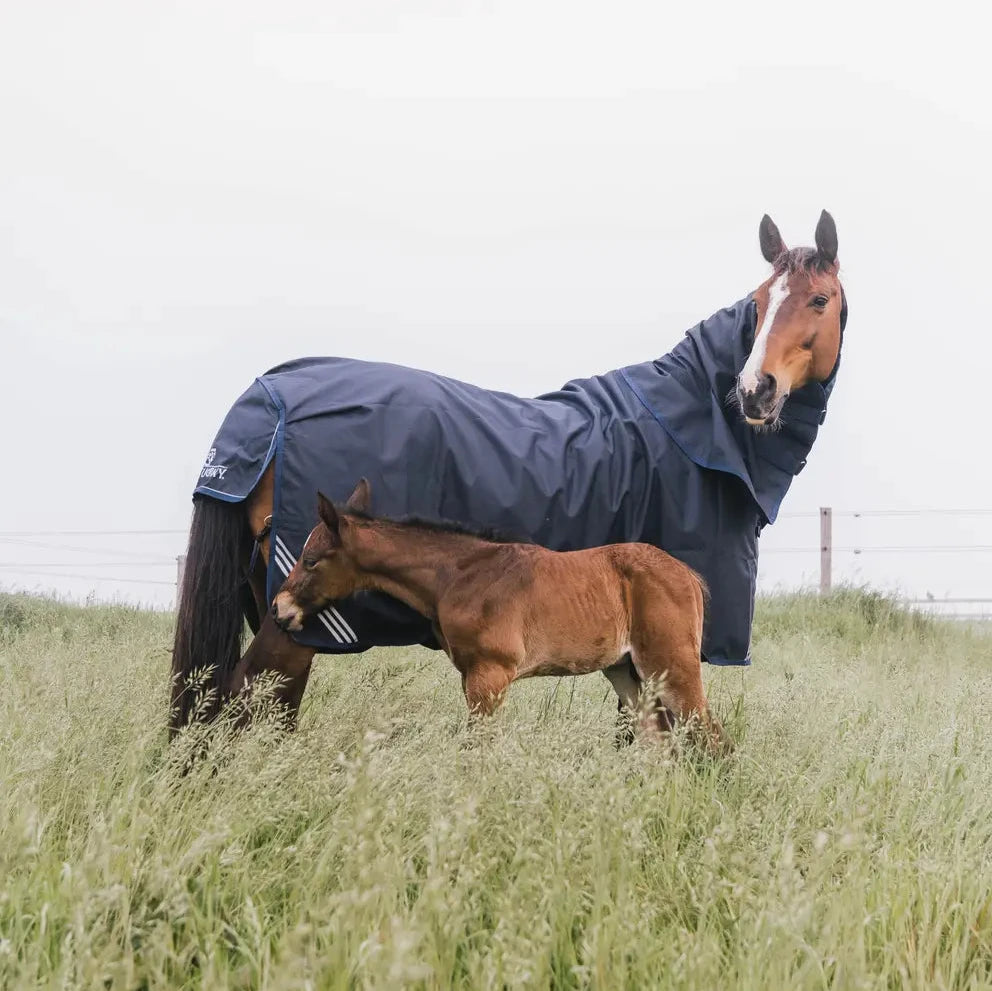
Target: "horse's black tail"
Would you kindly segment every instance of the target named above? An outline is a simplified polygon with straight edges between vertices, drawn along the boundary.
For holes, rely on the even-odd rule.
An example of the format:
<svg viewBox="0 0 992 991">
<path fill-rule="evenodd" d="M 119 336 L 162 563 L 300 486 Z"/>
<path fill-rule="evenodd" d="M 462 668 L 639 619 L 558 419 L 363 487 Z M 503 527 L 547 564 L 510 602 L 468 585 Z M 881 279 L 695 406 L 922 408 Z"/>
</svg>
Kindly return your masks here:
<svg viewBox="0 0 992 991">
<path fill-rule="evenodd" d="M 245 577 L 245 562 L 251 542 L 244 506 L 199 497 L 195 502 L 182 586 L 179 596 L 172 662 L 173 679 L 169 722 L 170 739 L 193 718 L 208 720 L 215 716 L 223 702 L 223 694 L 242 652 L 244 617 L 240 593 Z"/>
</svg>

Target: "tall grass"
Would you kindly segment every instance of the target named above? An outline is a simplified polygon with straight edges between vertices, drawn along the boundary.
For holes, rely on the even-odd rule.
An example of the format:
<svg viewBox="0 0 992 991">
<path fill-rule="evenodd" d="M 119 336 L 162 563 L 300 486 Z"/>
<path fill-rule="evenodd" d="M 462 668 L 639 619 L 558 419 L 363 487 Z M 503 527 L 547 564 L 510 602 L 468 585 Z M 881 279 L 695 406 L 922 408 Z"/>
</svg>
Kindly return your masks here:
<svg viewBox="0 0 992 991">
<path fill-rule="evenodd" d="M 185 779 L 176 774 L 183 749 L 164 746 L 170 616 L 120 608 L 78 608 L 25 597 L 0 595 L 0 985 L 5 988 L 978 988 L 992 985 L 992 641 L 980 633 L 906 614 L 880 595 L 845 590 L 826 601 L 808 596 L 768 599 L 758 605 L 752 670 L 708 670 L 710 695 L 739 745 L 732 759 L 714 762 L 643 747 L 613 748 L 615 703 L 603 677 L 518 685 L 491 727 L 468 732 L 457 678 L 443 655 L 413 649 L 318 661 L 297 734 L 281 737 L 270 719 L 238 737 L 218 728 L 208 757 Z"/>
</svg>

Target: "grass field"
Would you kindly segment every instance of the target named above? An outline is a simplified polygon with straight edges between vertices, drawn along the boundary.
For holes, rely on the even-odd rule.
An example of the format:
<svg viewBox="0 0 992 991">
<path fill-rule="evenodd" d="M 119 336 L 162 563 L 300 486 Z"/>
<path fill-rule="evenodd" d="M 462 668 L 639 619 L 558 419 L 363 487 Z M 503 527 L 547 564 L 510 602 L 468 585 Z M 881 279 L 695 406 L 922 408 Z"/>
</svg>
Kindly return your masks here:
<svg viewBox="0 0 992 991">
<path fill-rule="evenodd" d="M 992 637 L 905 614 L 878 596 L 848 591 L 824 601 L 802 596 L 765 600 L 758 609 L 752 670 L 708 670 L 710 696 L 739 745 L 733 758 L 716 763 L 639 746 L 618 752 L 613 745 L 615 704 L 602 676 L 517 685 L 494 726 L 469 733 L 457 677 L 443 656 L 418 649 L 319 662 L 296 736 L 281 738 L 266 720 L 236 740 L 218 729 L 210 759 L 182 780 L 163 738 L 171 617 L 122 608 L 78 608 L 21 596 L 0 597 L 0 987 L 60 988 L 982 988 L 992 986 Z"/>
</svg>

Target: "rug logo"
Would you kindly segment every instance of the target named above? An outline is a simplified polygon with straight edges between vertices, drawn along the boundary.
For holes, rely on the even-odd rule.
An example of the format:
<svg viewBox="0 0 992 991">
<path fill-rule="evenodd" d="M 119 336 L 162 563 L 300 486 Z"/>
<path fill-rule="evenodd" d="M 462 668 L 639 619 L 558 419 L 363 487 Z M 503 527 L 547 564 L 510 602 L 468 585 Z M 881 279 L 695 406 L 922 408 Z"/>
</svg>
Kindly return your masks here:
<svg viewBox="0 0 992 991">
<path fill-rule="evenodd" d="M 217 448 L 211 448 L 205 459 L 204 465 L 200 473 L 200 479 L 222 479 L 226 473 L 228 466 L 216 465 L 214 463 L 217 453 Z"/>
</svg>

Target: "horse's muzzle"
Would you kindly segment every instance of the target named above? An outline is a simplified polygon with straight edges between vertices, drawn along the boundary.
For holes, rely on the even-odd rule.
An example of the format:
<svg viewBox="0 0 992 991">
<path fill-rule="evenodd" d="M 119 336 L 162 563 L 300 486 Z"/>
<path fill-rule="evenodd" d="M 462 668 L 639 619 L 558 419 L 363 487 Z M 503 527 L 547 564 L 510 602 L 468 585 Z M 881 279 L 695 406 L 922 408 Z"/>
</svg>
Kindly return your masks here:
<svg viewBox="0 0 992 991">
<path fill-rule="evenodd" d="M 738 380 L 737 393 L 740 407 L 746 421 L 752 426 L 770 425 L 775 422 L 781 409 L 783 399 L 778 396 L 778 386 L 775 377 L 763 372 L 759 377 L 753 389 L 745 389 Z"/>
</svg>

